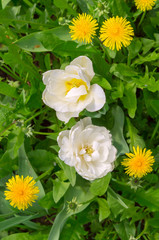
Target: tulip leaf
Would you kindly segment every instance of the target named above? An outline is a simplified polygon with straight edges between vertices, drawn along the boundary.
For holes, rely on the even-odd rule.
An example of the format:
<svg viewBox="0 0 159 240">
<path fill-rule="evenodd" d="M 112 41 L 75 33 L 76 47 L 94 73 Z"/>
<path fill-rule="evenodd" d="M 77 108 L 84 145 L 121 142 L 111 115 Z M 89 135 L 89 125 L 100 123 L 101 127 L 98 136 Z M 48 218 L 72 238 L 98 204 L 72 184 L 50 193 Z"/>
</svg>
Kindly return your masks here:
<svg viewBox="0 0 159 240">
<path fill-rule="evenodd" d="M 91 184 L 90 190 L 91 192 L 92 193 L 97 196 L 98 194 L 98 196 L 102 196 L 106 191 L 109 185 L 109 184 L 111 177 L 111 173 L 108 173 L 107 175 L 99 179 L 94 180 Z"/>
<path fill-rule="evenodd" d="M 129 149 L 127 144 L 124 138 L 123 132 L 124 122 L 124 114 L 122 109 L 118 106 L 112 109 L 112 114 L 114 117 L 114 125 L 111 131 L 113 140 L 113 144 L 114 144 L 118 151 L 118 155 L 124 154 L 129 152 Z"/>
</svg>

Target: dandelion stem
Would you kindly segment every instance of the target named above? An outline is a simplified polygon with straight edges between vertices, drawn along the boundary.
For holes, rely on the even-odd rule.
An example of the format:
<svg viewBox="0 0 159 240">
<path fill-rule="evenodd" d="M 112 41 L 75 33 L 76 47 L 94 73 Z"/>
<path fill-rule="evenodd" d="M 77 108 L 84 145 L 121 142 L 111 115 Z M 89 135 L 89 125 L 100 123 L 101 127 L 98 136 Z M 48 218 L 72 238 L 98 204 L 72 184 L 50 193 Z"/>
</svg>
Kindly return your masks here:
<svg viewBox="0 0 159 240">
<path fill-rule="evenodd" d="M 36 182 L 40 180 L 46 176 L 50 174 L 50 173 L 53 169 L 55 167 L 51 167 L 50 169 L 45 172 L 35 179 Z"/>
<path fill-rule="evenodd" d="M 138 30 L 140 26 L 141 25 L 146 14 L 146 11 L 144 11 L 141 18 L 137 28 Z"/>
</svg>

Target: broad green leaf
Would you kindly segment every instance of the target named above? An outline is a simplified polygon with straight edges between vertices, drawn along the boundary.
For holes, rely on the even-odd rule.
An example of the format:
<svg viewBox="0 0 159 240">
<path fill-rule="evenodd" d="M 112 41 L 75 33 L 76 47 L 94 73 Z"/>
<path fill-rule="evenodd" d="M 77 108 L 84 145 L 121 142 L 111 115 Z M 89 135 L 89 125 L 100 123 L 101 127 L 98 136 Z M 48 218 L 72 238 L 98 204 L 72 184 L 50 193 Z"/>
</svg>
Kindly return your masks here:
<svg viewBox="0 0 159 240">
<path fill-rule="evenodd" d="M 35 233 L 30 234 L 28 233 L 18 233 L 12 234 L 9 236 L 2 238 L 2 240 L 47 240 L 48 235 L 46 234 L 42 234 L 41 232 L 37 232 Z"/>
<path fill-rule="evenodd" d="M 136 228 L 135 230 L 135 225 L 133 224 L 130 225 L 129 221 L 128 220 L 124 220 L 123 222 L 116 224 L 114 224 L 115 229 L 119 236 L 121 240 L 130 240 L 130 237 L 134 237 L 135 236 Z"/>
<path fill-rule="evenodd" d="M 136 84 L 132 83 L 128 83 L 125 85 L 124 94 L 125 95 L 122 99 L 122 103 L 123 102 L 125 108 L 128 109 L 128 113 L 131 118 L 134 118 L 135 117 L 135 113 L 137 108 L 136 90 Z"/>
<path fill-rule="evenodd" d="M 95 83 L 99 85 L 105 89 L 107 90 L 111 90 L 112 88 L 109 82 L 104 78 L 100 76 L 97 76 L 97 75 L 92 79 L 91 83 L 92 81 L 92 84 L 96 84 Z"/>
<path fill-rule="evenodd" d="M 107 201 L 103 198 L 97 198 L 97 201 L 99 205 L 99 221 L 101 221 L 105 219 L 110 215 L 110 211 Z"/>
<path fill-rule="evenodd" d="M 114 63 L 111 67 L 110 72 L 111 73 L 117 77 L 127 82 L 133 81 L 131 79 L 131 77 L 135 77 L 139 74 L 131 67 L 130 67 L 127 65 L 123 63 L 119 63 L 119 64 Z"/>
<path fill-rule="evenodd" d="M 136 148 L 138 146 L 142 148 L 146 147 L 145 146 L 145 144 L 143 139 L 139 134 L 138 136 L 138 131 L 132 124 L 129 118 L 126 118 L 127 122 L 128 130 L 128 134 L 126 135 L 130 138 L 129 142 L 130 144 L 130 148 L 131 152 L 133 149 L 133 145 Z"/>
<path fill-rule="evenodd" d="M 38 169 L 40 171 L 46 171 L 51 168 L 52 164 L 53 166 L 53 161 L 54 155 L 50 152 L 43 149 L 35 149 L 35 150 L 28 153 L 28 155 L 30 162 L 34 168 Z"/>
<path fill-rule="evenodd" d="M 157 94 L 155 94 L 151 92 L 150 92 L 146 89 L 145 88 L 143 92 L 144 96 L 144 99 L 146 107 L 147 110 L 149 115 L 153 118 L 157 117 L 158 115 L 156 111 L 156 110 L 158 111 L 156 108 L 154 109 L 151 104 L 151 102 L 155 100 L 155 101 L 157 100 L 158 102 L 158 98 Z"/>
<path fill-rule="evenodd" d="M 106 191 L 108 187 L 111 177 L 111 173 L 108 173 L 107 175 L 99 179 L 94 180 L 91 184 L 90 190 L 91 192 L 92 193 L 97 196 L 102 196 Z"/>
<path fill-rule="evenodd" d="M 0 94 L 1 94 L 14 98 L 18 98 L 18 96 L 17 89 L 13 87 L 12 87 L 8 84 L 4 82 L 0 82 Z"/>
<path fill-rule="evenodd" d="M 154 111 L 159 115 L 159 100 L 151 100 L 150 103 Z"/>
<path fill-rule="evenodd" d="M 128 209 L 132 207 L 133 206 L 133 202 L 129 200 L 124 198 L 118 194 L 116 193 L 109 187 L 108 192 L 108 199 L 107 197 L 108 204 L 110 208 L 110 209 L 115 217 L 116 217 L 126 209 Z"/>
<path fill-rule="evenodd" d="M 129 152 L 129 149 L 127 144 L 124 138 L 123 132 L 124 122 L 124 114 L 122 110 L 119 106 L 112 108 L 112 114 L 114 118 L 114 125 L 112 130 L 111 131 L 113 140 L 113 144 L 114 144 L 118 151 L 118 155 L 124 154 Z"/>
<path fill-rule="evenodd" d="M 88 45 L 84 45 L 78 46 L 78 44 L 76 42 L 72 41 L 68 41 L 66 42 L 62 42 L 54 46 L 56 47 L 53 48 L 53 52 L 63 57 L 71 56 L 73 58 L 78 57 L 80 55 L 87 55 L 89 54 L 90 56 L 94 54 L 95 53 L 96 53 L 95 49 L 92 46 Z"/>
<path fill-rule="evenodd" d="M 87 232 L 84 230 L 84 226 L 77 220 L 79 219 L 73 220 L 74 219 L 69 219 L 67 223 L 67 226 L 65 225 L 60 236 L 60 240 L 81 240 L 86 234 L 87 236 Z"/>
<path fill-rule="evenodd" d="M 32 176 L 34 180 L 38 177 L 36 174 L 29 161 L 25 151 L 24 145 L 22 145 L 19 150 L 19 175 L 23 175 L 24 177 L 31 176 Z M 45 196 L 44 188 L 43 187 L 40 181 L 37 181 L 36 185 L 38 186 L 40 191 L 38 195 L 40 199 Z"/>
<path fill-rule="evenodd" d="M 89 10 L 87 6 L 87 2 L 84 0 L 77 0 L 77 2 L 79 6 L 83 13 L 87 13 L 88 15 L 89 11 Z"/>
<path fill-rule="evenodd" d="M 128 57 L 129 61 L 130 61 L 137 56 L 140 50 L 141 50 L 142 44 L 140 40 L 138 39 L 136 39 L 134 38 L 130 45 L 127 47 L 128 51 Z"/>
<path fill-rule="evenodd" d="M 3 10 L 11 0 L 1 0 L 2 8 Z"/>
<path fill-rule="evenodd" d="M 138 190 L 135 195 L 136 200 L 140 205 L 148 207 L 152 212 L 158 211 L 159 207 L 159 189 L 150 188 L 150 189 L 146 190 L 148 191 L 142 190 Z"/>
<path fill-rule="evenodd" d="M 155 61 L 159 59 L 159 53 L 156 52 L 156 51 L 152 51 L 154 52 L 148 54 L 147 56 L 143 56 L 139 55 L 138 59 L 135 60 L 132 64 L 132 66 L 136 65 L 140 65 L 146 62 L 151 62 Z"/>
<path fill-rule="evenodd" d="M 111 8 L 113 15 L 113 16 L 126 17 L 130 16 L 131 15 L 130 10 L 128 6 L 128 4 L 127 4 L 122 0 L 109 0 Z"/>
<path fill-rule="evenodd" d="M 52 207 L 56 207 L 56 205 L 53 199 L 53 191 L 51 191 L 47 193 L 44 197 L 40 199 L 38 203 L 39 203 L 40 206 L 46 209 L 50 209 Z"/>
<path fill-rule="evenodd" d="M 71 185 L 65 195 L 64 201 L 65 201 L 64 207 L 61 211 L 56 217 L 52 228 L 50 232 L 48 240 L 53 240 L 51 239 L 58 240 L 59 240 L 60 234 L 61 231 L 65 223 L 69 216 L 76 214 L 84 210 L 90 203 L 94 198 L 94 196 L 89 190 L 89 186 L 86 185 L 88 184 L 83 185 L 82 183 L 83 181 L 86 182 L 82 178 L 82 182 L 80 184 L 83 186 L 74 186 L 73 188 Z M 74 198 L 77 203 L 77 207 L 74 211 L 72 210 L 68 211 L 69 209 L 69 202 L 71 202 Z"/>
<path fill-rule="evenodd" d="M 68 189 L 70 185 L 70 182 L 62 182 L 58 179 L 54 179 L 56 180 L 53 180 L 53 197 L 56 204 L 64 195 Z"/>
<path fill-rule="evenodd" d="M 61 27 L 54 28 L 52 29 L 46 30 L 39 32 L 33 33 L 24 37 L 19 40 L 15 42 L 16 45 L 25 50 L 33 52 L 40 52 L 51 51 L 59 45 L 59 41 L 61 40 L 64 45 L 64 42 L 62 41 L 66 41 L 71 40 L 68 27 L 64 26 Z"/>
<path fill-rule="evenodd" d="M 76 172 L 74 167 L 71 167 L 63 162 L 63 161 L 56 157 L 56 159 L 58 162 L 58 163 L 62 169 L 63 169 L 65 174 L 68 178 L 72 186 L 74 186 L 76 182 Z"/>
<path fill-rule="evenodd" d="M 28 216 L 18 216 L 11 218 L 8 219 L 1 222 L 0 223 L 0 231 L 2 231 L 6 229 L 10 228 L 26 221 L 31 219 L 35 217 L 37 215 L 32 215 Z"/>
<path fill-rule="evenodd" d="M 141 39 L 141 40 L 143 44 L 143 49 L 142 47 L 143 51 L 143 54 L 147 54 L 145 53 L 149 52 L 150 49 L 155 45 L 155 41 L 150 39 L 142 38 Z"/>
<path fill-rule="evenodd" d="M 75 17 L 77 14 L 75 10 L 73 10 L 73 8 L 68 4 L 67 0 L 54 0 L 54 2 L 55 6 L 61 9 L 67 9 L 69 13 L 74 15 Z"/>
</svg>

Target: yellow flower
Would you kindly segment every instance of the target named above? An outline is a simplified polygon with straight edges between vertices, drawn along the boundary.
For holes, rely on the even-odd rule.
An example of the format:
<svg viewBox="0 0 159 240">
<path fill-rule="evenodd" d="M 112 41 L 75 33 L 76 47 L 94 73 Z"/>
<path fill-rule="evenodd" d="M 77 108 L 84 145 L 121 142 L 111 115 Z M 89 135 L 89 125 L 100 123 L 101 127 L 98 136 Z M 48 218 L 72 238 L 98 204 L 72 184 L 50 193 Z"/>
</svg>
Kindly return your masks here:
<svg viewBox="0 0 159 240">
<path fill-rule="evenodd" d="M 88 15 L 85 13 L 81 14 L 79 14 L 76 19 L 74 18 L 71 23 L 74 25 L 69 26 L 70 30 L 70 32 L 72 40 L 77 40 L 81 42 L 91 43 L 92 42 L 92 38 L 96 35 L 96 31 L 98 24 L 96 19 L 92 19 L 94 18 L 90 15 Z"/>
<path fill-rule="evenodd" d="M 154 162 L 155 161 L 153 156 L 150 154 L 152 154 L 151 150 L 142 149 L 144 150 L 142 150 L 138 145 L 136 150 L 134 146 L 133 148 L 134 154 L 132 153 L 127 153 L 128 158 L 124 159 L 123 160 L 122 165 L 125 166 L 126 173 L 130 176 L 132 176 L 140 178 L 149 173 L 152 171 L 152 166 Z"/>
<path fill-rule="evenodd" d="M 34 203 L 38 196 L 35 194 L 39 193 L 39 188 L 36 186 L 34 186 L 36 182 L 34 181 L 32 177 L 28 176 L 25 178 L 23 178 L 23 176 L 16 175 L 14 178 L 14 176 L 10 179 L 8 181 L 6 184 L 6 185 L 8 189 L 4 194 L 6 196 L 6 200 L 9 200 L 11 206 L 16 207 L 20 210 L 24 210 L 28 208 L 29 205 L 32 206 L 32 203 L 33 201 Z"/>
<path fill-rule="evenodd" d="M 121 48 L 123 44 L 126 48 L 129 45 L 132 39 L 132 37 L 134 34 L 133 28 L 131 27 L 130 22 L 125 19 L 126 18 L 118 17 L 119 16 L 110 18 L 104 22 L 100 30 L 100 38 L 104 45 L 112 50 L 117 49 L 117 51 L 121 49 Z"/>
<path fill-rule="evenodd" d="M 138 10 L 139 9 L 142 11 L 151 10 L 154 5 L 155 5 L 156 0 L 135 0 L 135 4 Z"/>
</svg>

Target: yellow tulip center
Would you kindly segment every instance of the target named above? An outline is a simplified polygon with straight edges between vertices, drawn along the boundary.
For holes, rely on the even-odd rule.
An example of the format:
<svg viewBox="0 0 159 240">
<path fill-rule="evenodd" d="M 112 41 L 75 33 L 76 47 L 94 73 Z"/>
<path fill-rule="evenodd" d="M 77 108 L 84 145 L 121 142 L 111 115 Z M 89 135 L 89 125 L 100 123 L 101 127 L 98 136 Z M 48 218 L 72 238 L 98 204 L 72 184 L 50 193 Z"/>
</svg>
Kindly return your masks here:
<svg viewBox="0 0 159 240">
<path fill-rule="evenodd" d="M 77 88 L 81 86 L 82 85 L 84 85 L 86 89 L 86 91 L 88 91 L 88 87 L 86 82 L 85 82 L 81 79 L 72 78 L 71 80 L 65 82 L 66 90 L 66 95 L 67 95 L 69 91 L 73 88 Z M 78 100 L 84 100 L 87 94 L 80 96 Z"/>
</svg>

